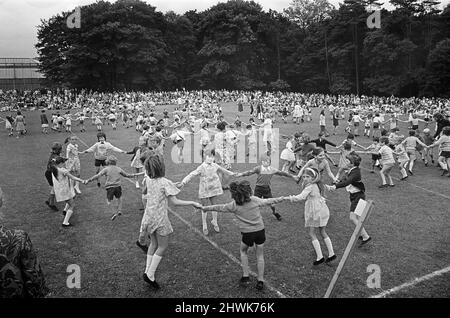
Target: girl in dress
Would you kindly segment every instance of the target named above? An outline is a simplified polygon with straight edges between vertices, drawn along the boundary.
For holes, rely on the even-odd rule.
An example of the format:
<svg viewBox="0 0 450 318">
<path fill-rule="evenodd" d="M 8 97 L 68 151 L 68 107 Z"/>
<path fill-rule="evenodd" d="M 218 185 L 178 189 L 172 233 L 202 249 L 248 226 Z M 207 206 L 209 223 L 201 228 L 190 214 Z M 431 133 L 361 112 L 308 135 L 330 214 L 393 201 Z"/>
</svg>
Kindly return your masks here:
<svg viewBox="0 0 450 318">
<path fill-rule="evenodd" d="M 281 159 L 285 161 L 284 163 L 281 171 L 288 172 L 288 171 L 295 172 L 293 169 L 292 171 L 292 169 L 295 164 L 296 160 L 294 150 L 295 136 L 291 136 L 289 140 L 286 144 L 286 148 L 281 152 L 280 159 Z"/>
<path fill-rule="evenodd" d="M 103 124 L 100 117 L 101 115 L 99 112 L 95 117 L 94 123 L 96 126 L 98 131 L 102 131 L 102 124 Z"/>
<path fill-rule="evenodd" d="M 146 268 L 143 277 L 144 281 L 155 289 L 159 289 L 159 285 L 155 279 L 155 273 L 162 258 L 168 246 L 169 240 L 169 236 L 173 231 L 168 215 L 168 201 L 172 202 L 172 204 L 182 206 L 193 206 L 199 209 L 203 207 L 197 202 L 179 200 L 176 196 L 180 191 L 173 182 L 165 178 L 165 168 L 164 163 L 161 157 L 156 155 L 151 155 L 146 160 L 144 164 L 146 171 L 145 181 L 147 190 L 147 199 L 145 211 L 142 220 L 140 230 L 139 243 L 144 246 L 146 238 L 150 236 L 150 245 L 147 250 Z"/>
<path fill-rule="evenodd" d="M 214 150 L 206 150 L 205 160 L 198 168 L 187 175 L 181 182 L 177 184 L 178 187 L 182 187 L 188 183 L 193 177 L 198 175 L 200 176 L 199 187 L 199 198 L 203 206 L 218 204 L 218 197 L 223 194 L 222 185 L 217 171 L 220 171 L 223 176 L 224 174 L 231 176 L 235 174 L 223 168 L 214 162 L 215 154 Z M 202 212 L 202 226 L 204 235 L 208 235 L 207 218 L 207 212 Z M 220 231 L 217 220 L 217 212 L 213 211 L 212 214 L 213 219 L 211 222 L 216 232 Z"/>
<path fill-rule="evenodd" d="M 68 137 L 65 141 L 65 144 L 70 143 L 67 145 L 66 152 L 66 158 L 68 159 L 66 163 L 66 167 L 69 172 L 74 176 L 79 178 L 80 176 L 80 160 L 78 154 L 78 145 L 76 142 L 78 137 L 74 136 L 70 136 L 72 137 Z M 79 182 L 75 180 L 74 190 L 75 190 L 77 194 L 81 194 L 81 192 L 79 188 Z"/>
<path fill-rule="evenodd" d="M 134 168 L 136 173 L 140 173 L 142 168 L 144 168 L 144 166 L 140 159 L 142 154 L 147 150 L 148 150 L 147 143 L 147 139 L 146 141 L 145 137 L 141 136 L 139 139 L 138 146 L 136 147 L 131 151 L 127 152 L 127 154 L 132 154 L 133 156 L 131 160 L 131 167 L 133 167 Z M 138 177 L 135 177 L 135 182 L 137 190 L 138 189 L 140 188 Z"/>
<path fill-rule="evenodd" d="M 6 116 L 5 125 L 5 127 L 8 132 L 8 136 L 13 136 L 13 131 L 14 131 L 13 127 L 14 123 L 14 119 L 10 116 Z"/>
<path fill-rule="evenodd" d="M 17 138 L 21 138 L 18 136 L 23 135 L 24 135 L 26 130 L 25 127 L 25 122 L 24 118 L 19 110 L 17 113 L 17 117 L 16 115 L 15 120 L 17 134 Z"/>
<path fill-rule="evenodd" d="M 302 176 L 303 180 L 303 190 L 299 195 L 286 197 L 284 199 L 293 202 L 305 201 L 304 218 L 305 216 L 305 227 L 309 228 L 309 234 L 312 240 L 312 244 L 316 253 L 316 259 L 313 263 L 313 265 L 318 265 L 324 262 L 324 261 L 328 263 L 336 258 L 331 241 L 325 230 L 329 217 L 330 213 L 323 196 L 324 186 L 320 180 L 320 174 L 315 168 L 306 168 Z M 316 228 L 318 228 L 322 238 L 328 250 L 328 259 L 324 259 L 319 241 L 316 235 Z"/>
<path fill-rule="evenodd" d="M 70 173 L 65 167 L 66 158 L 59 157 L 55 159 L 54 163 L 51 167 L 52 179 L 56 202 L 66 202 L 65 207 L 63 211 L 64 219 L 62 225 L 64 227 L 68 227 L 73 225 L 68 222 L 73 214 L 74 204 L 74 200 L 75 194 L 72 182 L 70 180 L 78 181 L 79 182 L 84 182 L 82 180 L 70 174 Z"/>
</svg>

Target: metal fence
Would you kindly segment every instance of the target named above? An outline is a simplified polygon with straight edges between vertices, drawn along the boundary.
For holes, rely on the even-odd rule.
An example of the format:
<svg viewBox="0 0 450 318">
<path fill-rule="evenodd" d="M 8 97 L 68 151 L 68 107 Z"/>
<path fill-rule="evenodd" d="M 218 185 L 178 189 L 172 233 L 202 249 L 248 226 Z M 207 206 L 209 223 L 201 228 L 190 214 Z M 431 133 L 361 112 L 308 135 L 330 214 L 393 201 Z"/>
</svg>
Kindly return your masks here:
<svg viewBox="0 0 450 318">
<path fill-rule="evenodd" d="M 20 91 L 40 89 L 43 76 L 38 70 L 38 66 L 39 64 L 37 60 L 32 58 L 0 58 L 0 90 L 16 90 Z"/>
</svg>

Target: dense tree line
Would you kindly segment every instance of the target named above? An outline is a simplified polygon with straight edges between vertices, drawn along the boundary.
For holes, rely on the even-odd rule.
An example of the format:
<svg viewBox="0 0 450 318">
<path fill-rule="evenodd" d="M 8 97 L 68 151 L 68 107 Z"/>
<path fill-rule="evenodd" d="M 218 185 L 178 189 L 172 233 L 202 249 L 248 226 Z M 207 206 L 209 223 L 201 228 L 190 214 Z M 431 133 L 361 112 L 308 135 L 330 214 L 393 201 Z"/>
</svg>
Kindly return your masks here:
<svg viewBox="0 0 450 318">
<path fill-rule="evenodd" d="M 66 21 L 71 12 L 63 12 L 47 20 L 42 20 L 38 30 L 37 47 L 42 70 L 49 85 L 112 91 L 119 90 L 226 89 L 251 90 L 288 90 L 315 93 L 415 96 L 450 96 L 450 4 L 442 11 L 437 9 L 439 2 L 412 0 L 389 0 L 395 10 L 381 10 L 381 28 L 369 29 L 366 24 L 370 11 L 380 7 L 376 0 L 347 0 L 336 9 L 325 0 L 294 0 L 284 12 L 264 11 L 260 5 L 252 1 L 233 0 L 218 4 L 202 12 L 189 11 L 181 15 L 171 12 L 163 14 L 154 7 L 139 0 L 119 0 L 113 3 L 102 1 L 81 7 L 81 28 L 67 28 Z"/>
</svg>

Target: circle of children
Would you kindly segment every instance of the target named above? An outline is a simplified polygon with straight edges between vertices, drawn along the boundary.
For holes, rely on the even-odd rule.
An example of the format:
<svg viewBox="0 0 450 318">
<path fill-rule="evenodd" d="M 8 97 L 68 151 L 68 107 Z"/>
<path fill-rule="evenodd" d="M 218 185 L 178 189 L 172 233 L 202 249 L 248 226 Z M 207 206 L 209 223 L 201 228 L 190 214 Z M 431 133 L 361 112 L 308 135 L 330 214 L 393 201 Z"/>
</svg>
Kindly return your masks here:
<svg viewBox="0 0 450 318">
<path fill-rule="evenodd" d="M 74 117 L 87 119 L 90 114 L 98 130 L 98 142 L 83 151 L 79 151 L 76 136 L 72 135 L 66 139 L 66 156 L 62 157 L 63 145 L 57 142 L 53 144 L 45 175 L 51 190 L 46 204 L 57 212 L 56 202 L 64 202 L 62 227 L 73 226 L 69 221 L 75 209 L 74 197 L 81 194 L 79 183 L 86 184 L 95 180 L 100 188 L 100 178 L 104 177 L 107 201 L 113 211 L 111 219 L 115 219 L 122 214 L 122 177 L 135 179 L 136 188 L 141 188 L 138 177 L 142 175 L 142 201 L 145 208 L 136 245 L 146 253 L 146 265 L 143 278 L 152 288 L 159 289 L 155 273 L 168 246 L 169 236 L 173 231 L 168 213 L 168 202 L 182 206 L 192 206 L 201 211 L 203 234 L 208 236 L 207 212 L 211 212 L 214 232 L 220 232 L 217 215 L 222 212 L 235 213 L 242 235 L 240 254 L 243 273 L 239 283 L 246 285 L 249 281 L 248 249 L 256 244 L 256 252 L 258 273 L 256 289 L 264 289 L 264 257 L 265 229 L 260 208 L 268 205 L 279 221 L 283 219 L 274 206 L 285 201 L 294 202 L 305 201 L 304 218 L 316 256 L 313 266 L 336 259 L 331 240 L 325 231 L 330 214 L 324 196 L 324 192 L 344 188 L 349 192 L 351 222 L 358 225 L 358 217 L 354 212 L 360 199 L 365 199 L 365 187 L 361 177 L 361 153 L 372 154 L 372 174 L 378 165 L 381 182 L 380 188 L 394 187 L 390 173 L 397 164 L 404 180 L 413 174 L 414 163 L 419 152 L 426 165 L 434 162 L 432 148 L 439 147 L 438 164 L 450 178 L 450 123 L 448 119 L 449 101 L 437 99 L 408 99 L 369 97 L 315 95 L 286 93 L 281 94 L 216 91 L 187 92 L 187 90 L 167 93 L 69 93 L 69 99 L 80 105 L 80 100 L 88 101 Z M 202 163 L 182 180 L 175 183 L 165 177 L 164 142 L 169 138 L 179 149 L 180 162 L 186 135 L 200 134 Z M 319 119 L 320 132 L 318 138 L 313 140 L 308 133 L 298 132 L 291 136 L 282 136 L 289 140 L 280 156 L 284 166 L 279 170 L 271 166 L 271 155 L 275 152 L 272 128 L 279 113 L 284 123 L 291 113 L 295 124 L 310 120 L 310 107 L 322 107 Z M 231 172 L 231 164 L 235 160 L 238 135 L 244 135 L 248 141 L 248 153 L 256 145 L 257 130 L 262 130 L 265 153 L 261 156 L 259 165 L 249 171 Z M 117 129 L 117 119 L 121 118 L 123 127 L 128 128 L 135 114 L 135 129 L 140 132 L 138 146 L 130 151 L 125 151 L 109 143 L 102 129 L 100 117 L 107 118 L 113 127 Z M 237 117 L 232 126 L 224 121 L 220 102 L 237 101 L 239 113 L 245 104 L 262 123 L 257 125 L 253 119 L 246 125 Z M 274 175 L 290 178 L 301 185 L 303 190 L 299 195 L 272 198 L 271 180 Z M 339 146 L 325 139 L 330 133 L 326 128 L 325 110 L 329 111 L 334 126 L 333 135 L 348 110 L 349 116 L 345 130 L 349 135 Z M 97 174 L 87 179 L 80 179 L 80 155 L 93 152 Z M 198 202 L 180 200 L 176 196 L 195 176 L 199 176 Z M 118 160 L 111 152 L 132 154 L 131 165 L 135 173 L 128 173 L 116 165 Z M 155 105 L 177 103 L 172 122 L 166 109 L 162 112 L 163 118 L 158 121 L 154 115 Z M 353 139 L 360 136 L 361 131 L 365 137 L 373 138 L 373 144 L 368 147 L 361 146 Z M 398 122 L 410 123 L 410 129 L 406 138 L 399 133 Z M 218 199 L 226 190 L 230 190 L 232 201 L 226 204 L 218 204 Z M 360 246 L 367 243 L 372 239 L 363 227 L 360 238 Z M 238 179 L 257 174 L 254 191 L 248 181 Z M 67 96 L 67 91 L 61 96 L 46 96 L 52 103 Z M 325 185 L 322 180 L 325 173 L 332 179 L 332 185 Z M 48 121 L 41 116 L 43 133 L 47 133 Z M 319 239 L 323 240 L 327 250 L 327 258 L 323 255 Z M 59 132 L 62 126 L 58 118 L 52 129 Z M 71 132 L 70 119 L 69 115 L 65 122 L 66 131 Z M 419 134 L 419 122 L 425 122 L 424 134 Z M 330 154 L 340 154 L 339 162 L 335 163 Z M 105 116 L 103 112 L 107 107 L 114 116 Z M 436 127 L 433 135 L 429 126 L 434 120 Z M 409 116 L 408 120 L 400 120 L 400 112 Z M 330 164 L 338 167 L 337 175 L 333 174 Z M 326 151 L 326 145 L 335 147 L 337 151 Z M 19 111 L 15 121 L 21 123 Z M 81 120 L 81 131 L 86 131 Z M 233 175 L 236 181 L 228 182 Z"/>
</svg>

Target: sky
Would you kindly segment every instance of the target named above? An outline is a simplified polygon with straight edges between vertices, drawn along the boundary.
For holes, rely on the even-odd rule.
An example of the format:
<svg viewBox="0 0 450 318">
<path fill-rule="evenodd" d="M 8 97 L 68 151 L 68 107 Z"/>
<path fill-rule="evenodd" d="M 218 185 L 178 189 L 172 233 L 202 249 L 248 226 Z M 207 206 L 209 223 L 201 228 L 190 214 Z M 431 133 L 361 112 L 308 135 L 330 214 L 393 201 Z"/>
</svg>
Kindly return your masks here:
<svg viewBox="0 0 450 318">
<path fill-rule="evenodd" d="M 64 11 L 72 11 L 76 6 L 80 6 L 96 2 L 93 0 L 0 0 L 0 57 L 36 57 L 37 53 L 34 46 L 37 41 L 37 27 L 42 19 L 48 19 L 54 15 Z M 171 10 L 179 13 L 183 13 L 189 10 L 195 9 L 202 11 L 220 2 L 224 2 L 227 0 L 143 0 L 156 7 L 158 11 L 166 12 Z M 290 4 L 292 0 L 253 0 L 260 3 L 265 10 L 273 9 L 280 12 Z M 338 3 L 342 0 L 329 0 L 329 2 L 338 7 Z M 441 0 L 442 3 L 448 4 L 450 0 Z"/>
</svg>

